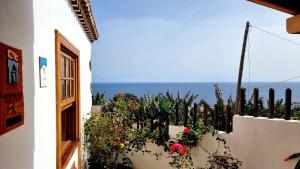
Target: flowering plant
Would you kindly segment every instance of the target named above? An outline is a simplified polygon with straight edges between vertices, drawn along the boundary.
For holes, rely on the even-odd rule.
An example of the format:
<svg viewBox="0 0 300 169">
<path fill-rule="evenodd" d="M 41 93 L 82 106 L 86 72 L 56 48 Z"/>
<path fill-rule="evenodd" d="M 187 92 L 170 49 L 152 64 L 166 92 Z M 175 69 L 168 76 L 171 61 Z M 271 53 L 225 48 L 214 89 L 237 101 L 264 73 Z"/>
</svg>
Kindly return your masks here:
<svg viewBox="0 0 300 169">
<path fill-rule="evenodd" d="M 194 127 L 192 128 L 187 128 L 189 127 L 184 128 L 183 132 L 180 133 L 176 136 L 179 137 L 179 143 L 186 145 L 190 147 L 196 147 L 198 143 L 198 141 L 202 139 L 203 136 L 207 133 L 211 133 L 214 135 L 216 131 L 214 130 L 212 126 L 204 125 L 202 121 L 198 121 Z"/>
<path fill-rule="evenodd" d="M 169 148 L 169 158 L 172 158 L 172 161 L 168 163 L 174 168 L 192 168 L 193 165 L 191 156 L 189 147 L 187 145 L 183 145 L 183 146 L 179 143 L 173 143 Z"/>
<path fill-rule="evenodd" d="M 190 129 L 186 127 L 185 129 L 184 127 L 184 132 L 185 134 L 189 134 L 190 133 Z"/>
</svg>

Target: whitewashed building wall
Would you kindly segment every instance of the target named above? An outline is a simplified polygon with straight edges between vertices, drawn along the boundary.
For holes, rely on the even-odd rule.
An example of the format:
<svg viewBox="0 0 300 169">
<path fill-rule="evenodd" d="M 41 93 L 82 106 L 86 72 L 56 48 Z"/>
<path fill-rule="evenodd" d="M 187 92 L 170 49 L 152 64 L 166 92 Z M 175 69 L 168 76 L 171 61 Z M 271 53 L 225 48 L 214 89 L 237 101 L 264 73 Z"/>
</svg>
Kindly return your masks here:
<svg viewBox="0 0 300 169">
<path fill-rule="evenodd" d="M 90 89 L 91 77 L 91 72 L 89 66 L 89 62 L 91 58 L 91 44 L 80 24 L 68 0 L 0 0 L 0 42 L 4 43 L 22 50 L 23 56 L 23 82 L 25 123 L 22 126 L 0 136 L 0 169 L 52 169 L 56 168 L 56 94 L 55 71 L 55 28 L 61 33 L 80 51 L 80 101 L 81 115 L 84 116 L 91 111 L 91 93 Z M 47 58 L 48 64 L 48 87 L 44 88 L 40 88 L 39 81 L 39 56 Z M 78 165 L 76 150 L 70 164 L 75 160 Z"/>
</svg>

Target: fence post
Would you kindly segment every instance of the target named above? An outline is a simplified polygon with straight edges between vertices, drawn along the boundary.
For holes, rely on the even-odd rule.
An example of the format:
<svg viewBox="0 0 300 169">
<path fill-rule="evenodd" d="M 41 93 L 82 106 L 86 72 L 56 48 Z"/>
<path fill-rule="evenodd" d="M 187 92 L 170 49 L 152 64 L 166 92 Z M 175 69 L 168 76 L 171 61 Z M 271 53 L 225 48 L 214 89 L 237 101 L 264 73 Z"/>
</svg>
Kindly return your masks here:
<svg viewBox="0 0 300 169">
<path fill-rule="evenodd" d="M 179 122 L 179 101 L 177 101 L 176 106 L 176 116 L 175 125 L 178 126 Z"/>
<path fill-rule="evenodd" d="M 198 111 L 197 107 L 198 107 L 196 103 L 194 103 L 194 108 L 193 121 L 193 126 L 195 127 L 196 126 L 197 118 L 197 111 L 198 113 L 197 109 Z"/>
<path fill-rule="evenodd" d="M 162 127 L 162 120 L 160 116 L 158 119 L 158 123 L 159 133 L 161 133 Z"/>
<path fill-rule="evenodd" d="M 253 100 L 254 98 L 253 105 L 253 115 L 254 117 L 258 117 L 259 116 L 258 113 L 258 104 L 259 92 L 258 88 L 254 88 L 253 93 L 253 97 L 254 95 Z"/>
<path fill-rule="evenodd" d="M 218 118 L 219 110 L 217 105 L 218 104 L 214 105 L 213 120 L 213 124 L 215 129 L 218 129 Z"/>
<path fill-rule="evenodd" d="M 232 117 L 231 108 L 228 104 L 226 107 L 225 118 L 225 131 L 226 133 L 230 133 L 232 130 Z"/>
<path fill-rule="evenodd" d="M 167 117 L 166 121 L 167 129 L 167 133 L 169 133 L 170 120 L 170 116 L 168 111 L 167 113 Z"/>
<path fill-rule="evenodd" d="M 285 110 L 284 114 L 285 120 L 290 120 L 291 112 L 291 102 L 292 92 L 290 88 L 288 88 L 287 90 L 286 88 L 285 99 Z"/>
<path fill-rule="evenodd" d="M 145 117 L 143 116 L 141 116 L 141 128 L 144 128 L 145 124 Z"/>
<path fill-rule="evenodd" d="M 185 101 L 184 104 L 184 127 L 188 126 L 187 125 L 188 117 L 188 105 Z"/>
<path fill-rule="evenodd" d="M 170 119 L 169 112 L 167 112 L 168 114 L 167 113 L 167 117 L 166 121 L 167 119 L 166 124 L 166 131 L 167 129 L 166 133 L 169 133 L 170 120 L 169 117 Z"/>
<path fill-rule="evenodd" d="M 138 113 L 137 118 L 137 129 L 139 129 L 140 125 L 140 115 Z"/>
<path fill-rule="evenodd" d="M 239 94 L 240 99 L 239 97 L 239 101 L 238 105 L 239 103 L 238 109 L 239 107 L 238 112 L 240 116 L 244 116 L 244 110 L 245 104 L 244 106 L 245 102 L 245 89 L 243 88 L 241 88 Z"/>
<path fill-rule="evenodd" d="M 203 107 L 204 105 L 203 115 L 203 119 L 204 125 L 207 125 L 208 119 L 207 105 L 204 104 Z"/>
<path fill-rule="evenodd" d="M 152 116 L 151 118 L 150 124 L 151 128 L 151 131 L 155 130 L 154 129 L 154 120 Z"/>
<path fill-rule="evenodd" d="M 270 88 L 269 91 L 269 105 L 268 103 L 269 108 L 268 106 L 269 112 L 269 119 L 275 118 L 274 117 L 274 100 L 275 94 L 274 96 L 275 92 L 273 88 Z"/>
</svg>

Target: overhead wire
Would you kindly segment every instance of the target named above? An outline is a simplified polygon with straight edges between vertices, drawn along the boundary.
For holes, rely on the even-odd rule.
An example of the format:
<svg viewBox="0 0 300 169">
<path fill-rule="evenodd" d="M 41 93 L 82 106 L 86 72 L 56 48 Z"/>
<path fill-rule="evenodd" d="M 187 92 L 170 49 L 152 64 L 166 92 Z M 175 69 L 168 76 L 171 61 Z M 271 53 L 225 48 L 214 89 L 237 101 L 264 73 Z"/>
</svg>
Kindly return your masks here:
<svg viewBox="0 0 300 169">
<path fill-rule="evenodd" d="M 281 84 L 286 82 L 300 78 L 300 75 L 293 77 L 279 82 L 275 82 L 271 84 L 263 85 L 258 88 L 261 88 L 272 87 L 272 86 Z"/>
<path fill-rule="evenodd" d="M 295 46 L 300 46 L 300 43 L 296 42 L 281 36 L 271 32 L 265 30 L 256 26 L 252 25 L 249 26 L 257 30 L 261 31 L 274 37 L 276 37 L 292 44 L 297 45 Z"/>
<path fill-rule="evenodd" d="M 257 30 L 261 31 L 267 34 L 280 39 L 290 43 L 297 46 L 300 46 L 300 44 L 296 42 L 283 37 L 274 33 L 270 32 L 258 27 L 251 24 L 250 27 L 249 32 L 250 34 L 250 30 L 253 28 Z M 248 45 L 247 53 L 248 57 L 249 67 L 248 71 L 249 75 L 248 80 L 248 86 L 250 90 L 251 76 L 251 70 L 250 53 L 250 38 L 249 33 L 248 37 L 247 41 Z M 279 82 L 275 82 L 270 84 L 259 86 L 259 88 L 262 88 L 271 87 L 275 85 L 277 85 L 293 80 L 300 78 L 300 75 L 287 79 Z"/>
</svg>

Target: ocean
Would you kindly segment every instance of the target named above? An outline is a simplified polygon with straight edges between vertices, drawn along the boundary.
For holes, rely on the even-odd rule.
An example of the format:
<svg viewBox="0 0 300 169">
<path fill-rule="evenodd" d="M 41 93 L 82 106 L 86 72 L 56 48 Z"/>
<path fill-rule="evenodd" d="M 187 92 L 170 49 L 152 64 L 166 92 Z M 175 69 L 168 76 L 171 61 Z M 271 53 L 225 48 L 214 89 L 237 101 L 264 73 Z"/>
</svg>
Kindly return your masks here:
<svg viewBox="0 0 300 169">
<path fill-rule="evenodd" d="M 168 91 L 172 93 L 176 97 L 178 91 L 181 96 L 185 95 L 189 91 L 194 94 L 198 94 L 199 95 L 195 102 L 197 102 L 203 99 L 211 105 L 215 104 L 216 102 L 214 86 L 216 84 L 218 84 L 223 94 L 223 98 L 225 101 L 229 98 L 230 94 L 234 100 L 235 99 L 236 93 L 236 83 L 232 82 L 223 82 L 219 83 L 213 82 L 196 82 L 192 83 L 93 83 L 92 88 L 93 94 L 100 92 L 105 92 L 106 98 L 111 99 L 115 94 L 120 93 L 130 93 L 135 95 L 140 98 L 146 94 L 155 95 L 159 94 L 160 92 L 164 93 Z M 242 85 L 246 90 L 246 96 L 248 100 L 251 96 L 254 88 L 259 88 L 259 96 L 264 98 L 266 103 L 268 96 L 268 92 L 269 88 L 275 89 L 275 100 L 280 99 L 284 99 L 285 93 L 285 89 L 289 88 L 292 89 L 292 101 L 300 101 L 300 82 L 277 83 L 271 82 L 254 82 L 250 83 L 243 83 Z"/>
</svg>

